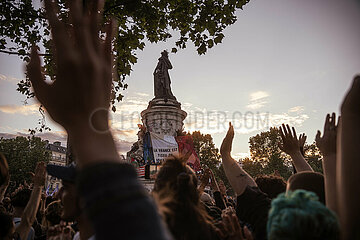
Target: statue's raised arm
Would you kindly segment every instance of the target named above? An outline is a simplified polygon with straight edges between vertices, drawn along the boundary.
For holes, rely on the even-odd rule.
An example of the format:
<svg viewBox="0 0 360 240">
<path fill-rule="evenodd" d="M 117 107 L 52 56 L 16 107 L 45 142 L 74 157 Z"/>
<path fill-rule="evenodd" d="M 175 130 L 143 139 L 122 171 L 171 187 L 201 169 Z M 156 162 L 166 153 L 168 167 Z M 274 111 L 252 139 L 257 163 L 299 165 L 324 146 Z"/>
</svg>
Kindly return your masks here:
<svg viewBox="0 0 360 240">
<path fill-rule="evenodd" d="M 168 58 L 168 53 L 165 49 L 161 54 L 161 57 L 158 59 L 159 61 L 154 71 L 154 92 L 155 98 L 172 99 L 176 100 L 176 99 L 172 93 L 170 85 L 171 83 L 170 77 L 168 71 L 170 69 L 172 69 L 172 65 Z"/>
</svg>

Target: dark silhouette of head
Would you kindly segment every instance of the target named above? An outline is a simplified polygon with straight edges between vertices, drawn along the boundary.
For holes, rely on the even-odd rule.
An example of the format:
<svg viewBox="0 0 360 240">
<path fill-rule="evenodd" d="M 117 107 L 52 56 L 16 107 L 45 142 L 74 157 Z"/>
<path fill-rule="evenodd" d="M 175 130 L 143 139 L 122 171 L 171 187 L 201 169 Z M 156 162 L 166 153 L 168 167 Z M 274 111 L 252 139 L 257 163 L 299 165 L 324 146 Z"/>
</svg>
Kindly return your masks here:
<svg viewBox="0 0 360 240">
<path fill-rule="evenodd" d="M 286 183 L 282 177 L 273 175 L 259 175 L 255 180 L 256 183 L 261 191 L 265 193 L 272 199 L 276 198 L 279 194 L 285 192 L 286 190 Z"/>
<path fill-rule="evenodd" d="M 0 239 L 13 239 L 12 236 L 15 230 L 15 226 L 12 219 L 12 216 L 4 212 L 0 212 Z"/>
<path fill-rule="evenodd" d="M 322 202 L 325 206 L 325 193 L 324 180 L 324 176 L 320 173 L 308 171 L 303 171 L 305 172 L 300 172 L 293 175 L 288 179 L 287 186 L 287 191 L 294 191 L 298 189 L 301 189 L 313 192 L 318 196 L 320 202 Z"/>
<path fill-rule="evenodd" d="M 15 194 L 11 199 L 11 203 L 14 208 L 25 208 L 30 198 L 31 192 L 31 190 L 26 188 L 24 188 L 15 193 Z"/>
<path fill-rule="evenodd" d="M 62 208 L 60 200 L 56 201 L 54 201 L 50 203 L 47 207 L 45 211 L 45 216 L 47 221 L 49 222 L 50 226 L 52 226 L 56 225 L 60 223 L 61 219 Z"/>
<path fill-rule="evenodd" d="M 210 218 L 200 200 L 200 196 L 197 187 L 197 178 L 194 172 L 190 167 L 186 165 L 186 156 L 184 157 L 171 157 L 164 162 L 157 176 L 154 187 L 153 195 L 159 206 L 160 211 L 175 239 L 211 239 L 211 232 L 213 227 L 211 223 Z"/>
</svg>

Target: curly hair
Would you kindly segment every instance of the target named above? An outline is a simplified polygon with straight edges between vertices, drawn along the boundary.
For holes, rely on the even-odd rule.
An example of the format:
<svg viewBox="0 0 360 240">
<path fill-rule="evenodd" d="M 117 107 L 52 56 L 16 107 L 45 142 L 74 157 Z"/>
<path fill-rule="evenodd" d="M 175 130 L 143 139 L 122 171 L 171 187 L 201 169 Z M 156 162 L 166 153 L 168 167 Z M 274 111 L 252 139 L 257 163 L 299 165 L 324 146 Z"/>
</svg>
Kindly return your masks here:
<svg viewBox="0 0 360 240">
<path fill-rule="evenodd" d="M 168 226 L 175 239 L 211 239 L 212 237 L 213 227 L 210 216 L 208 215 L 204 206 L 200 200 L 200 195 L 197 189 L 197 177 L 191 168 L 186 165 L 186 159 L 183 157 L 171 157 L 163 163 L 155 181 L 153 195 L 159 207 L 160 212 Z"/>
<path fill-rule="evenodd" d="M 303 190 L 298 190 L 285 194 L 280 194 L 277 198 L 272 201 L 271 207 L 268 218 L 267 227 L 268 240 L 301 240 L 305 239 L 310 240 L 318 240 L 323 239 L 332 240 L 339 239 L 340 233 L 339 224 L 336 216 L 332 211 L 325 207 L 322 203 L 318 201 L 318 197 L 314 193 Z"/>
<path fill-rule="evenodd" d="M 274 199 L 275 198 L 281 193 L 285 192 L 286 190 L 286 183 L 283 178 L 278 176 L 272 175 L 259 175 L 261 176 L 256 177 L 255 181 L 260 190 L 268 195 L 270 199 Z"/>
</svg>

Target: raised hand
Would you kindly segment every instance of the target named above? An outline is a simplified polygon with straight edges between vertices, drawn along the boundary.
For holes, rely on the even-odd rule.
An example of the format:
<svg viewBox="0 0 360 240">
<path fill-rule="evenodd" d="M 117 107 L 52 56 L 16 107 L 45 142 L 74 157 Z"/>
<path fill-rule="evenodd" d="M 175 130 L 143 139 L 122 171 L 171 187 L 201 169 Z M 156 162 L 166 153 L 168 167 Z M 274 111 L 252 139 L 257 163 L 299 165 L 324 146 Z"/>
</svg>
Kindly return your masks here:
<svg viewBox="0 0 360 240">
<path fill-rule="evenodd" d="M 230 121 L 229 124 L 229 128 L 227 133 L 221 145 L 220 149 L 220 153 L 223 155 L 230 155 L 232 148 L 232 144 L 234 136 L 234 128 Z"/>
<path fill-rule="evenodd" d="M 70 23 L 58 19 L 57 1 L 45 0 L 45 7 L 48 21 L 51 29 L 55 55 L 56 75 L 52 84 L 47 84 L 40 63 L 40 59 L 35 46 L 32 49 L 30 62 L 27 67 L 27 72 L 37 98 L 43 105 L 52 118 L 66 129 L 78 159 L 78 167 L 81 168 L 85 166 L 102 162 L 121 162 L 109 127 L 108 114 L 112 83 L 112 71 L 113 67 L 112 60 L 113 21 L 108 21 L 106 25 L 106 31 L 104 39 L 100 39 L 99 28 L 100 14 L 105 0 L 86 1 L 89 3 L 84 5 L 83 1 L 77 0 L 67 1 L 69 8 Z M 87 6 L 87 9 L 83 9 L 83 5 Z"/>
<path fill-rule="evenodd" d="M 323 136 L 321 138 L 321 133 L 319 129 L 318 131 L 315 139 L 316 143 L 316 144 L 323 156 L 336 155 L 337 146 L 337 132 L 338 124 L 340 120 L 340 116 L 336 124 L 336 115 L 337 114 L 333 113 L 331 114 L 333 115 L 327 114 L 324 126 Z"/>
<path fill-rule="evenodd" d="M 301 146 L 300 142 L 297 137 L 296 131 L 294 127 L 292 127 L 292 132 L 289 125 L 287 123 L 286 127 L 283 123 L 282 126 L 278 129 L 280 130 L 280 134 L 282 141 L 282 145 L 280 142 L 279 147 L 279 148 L 284 152 L 290 155 L 290 156 L 299 152 L 300 152 L 300 146 Z"/>
<path fill-rule="evenodd" d="M 99 13 L 102 8 L 104 1 L 93 1 L 89 11 L 84 11 L 82 1 L 76 0 L 68 1 L 70 8 L 71 24 L 67 24 L 59 20 L 57 3 L 52 1 L 45 1 L 45 7 L 51 30 L 55 48 L 56 76 L 52 84 L 46 84 L 45 80 L 36 46 L 33 47 L 31 53 L 31 60 L 27 67 L 27 72 L 37 98 L 44 106 L 52 118 L 66 129 L 77 128 L 84 124 L 91 124 L 93 128 L 100 131 L 104 131 L 108 129 L 108 112 L 112 80 L 112 63 L 111 43 L 113 35 L 113 25 L 111 21 L 107 23 L 106 40 L 99 39 L 98 24 L 100 17 Z"/>
<path fill-rule="evenodd" d="M 325 183 L 325 188 L 326 206 L 333 211 L 337 212 L 337 200 L 336 167 L 337 140 L 337 134 L 338 124 L 336 124 L 336 113 L 331 113 L 333 115 L 327 114 L 324 126 L 323 136 L 321 138 L 321 133 L 322 132 L 318 131 L 315 139 L 316 144 L 323 156 L 323 161 L 322 161 Z M 338 122 L 339 124 L 340 116 Z"/>
<path fill-rule="evenodd" d="M 303 133 L 304 134 L 300 134 L 299 137 L 299 142 L 300 148 L 303 148 L 306 142 L 307 136 Z"/>
<path fill-rule="evenodd" d="M 208 168 L 206 168 L 200 179 L 201 184 L 205 185 L 206 186 L 208 185 L 210 176 L 210 169 Z"/>
<path fill-rule="evenodd" d="M 205 187 L 209 184 L 210 174 L 210 169 L 206 168 L 200 178 L 200 184 L 198 190 L 201 194 L 204 191 Z"/>
<path fill-rule="evenodd" d="M 305 156 L 305 152 L 304 147 L 306 142 L 307 136 L 306 137 L 305 133 L 299 135 L 299 140 L 300 150 L 303 156 Z"/>
<path fill-rule="evenodd" d="M 43 187 L 45 185 L 46 175 L 46 167 L 44 162 L 38 162 L 35 169 L 35 175 L 34 173 L 30 173 L 32 176 L 32 178 L 34 186 L 39 187 Z"/>
<path fill-rule="evenodd" d="M 210 171 L 210 173 L 211 187 L 213 191 L 220 191 L 219 188 L 217 181 L 211 169 L 209 169 Z"/>
<path fill-rule="evenodd" d="M 26 239 L 29 231 L 31 227 L 35 220 L 37 211 L 40 203 L 42 189 L 45 184 L 46 174 L 45 162 L 38 162 L 35 169 L 35 174 L 31 173 L 34 186 L 31 193 L 29 200 L 22 214 L 21 219 L 19 226 L 17 226 L 16 231 L 20 235 L 20 239 Z"/>
<path fill-rule="evenodd" d="M 237 195 L 242 195 L 245 190 L 247 186 L 257 186 L 254 180 L 251 176 L 246 173 L 241 167 L 231 156 L 232 144 L 234 137 L 234 128 L 229 121 L 229 128 L 220 148 L 220 151 L 223 165 L 226 176 L 231 186 L 234 190 Z"/>
<path fill-rule="evenodd" d="M 279 148 L 284 152 L 290 155 L 292 159 L 292 161 L 297 171 L 297 172 L 306 171 L 314 171 L 311 167 L 306 161 L 301 151 L 301 147 L 305 144 L 306 137 L 305 135 L 301 135 L 301 140 L 298 140 L 295 128 L 293 126 L 292 128 L 292 132 L 289 125 L 286 125 L 286 127 L 283 123 L 282 125 L 279 129 L 281 138 L 283 143 L 279 143 Z"/>
<path fill-rule="evenodd" d="M 236 240 L 253 240 L 253 236 L 249 230 L 246 226 L 242 229 L 240 225 L 239 221 L 233 208 L 229 207 L 225 209 L 224 208 L 222 215 L 222 220 L 220 223 L 220 228 L 216 228 L 216 231 L 221 239 Z"/>
</svg>

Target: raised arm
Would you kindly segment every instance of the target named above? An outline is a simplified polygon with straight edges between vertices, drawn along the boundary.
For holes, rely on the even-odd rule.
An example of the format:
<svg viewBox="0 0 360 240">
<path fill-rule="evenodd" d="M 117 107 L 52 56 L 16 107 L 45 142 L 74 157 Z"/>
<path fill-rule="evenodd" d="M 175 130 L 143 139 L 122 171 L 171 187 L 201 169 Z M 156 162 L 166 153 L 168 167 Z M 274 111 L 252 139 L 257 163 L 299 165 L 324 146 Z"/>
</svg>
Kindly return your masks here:
<svg viewBox="0 0 360 240">
<path fill-rule="evenodd" d="M 31 59 L 27 69 L 36 97 L 46 109 L 54 121 L 63 126 L 66 130 L 71 140 L 77 159 L 77 165 L 80 170 L 78 175 L 77 184 L 79 195 L 83 199 L 85 207 L 84 211 L 92 222 L 95 230 L 97 239 L 111 239 L 120 232 L 125 239 L 169 239 L 168 233 L 162 224 L 156 208 L 138 179 L 135 169 L 129 164 L 125 164 L 120 160 L 109 125 L 109 112 L 112 84 L 112 71 L 115 67 L 112 62 L 113 55 L 112 44 L 115 26 L 114 21 L 107 21 L 105 25 L 106 31 L 104 35 L 99 33 L 99 23 L 104 21 L 102 15 L 104 0 L 93 1 L 67 0 L 65 5 L 70 7 L 69 12 L 70 22 L 62 22 L 58 17 L 58 10 L 57 1 L 45 0 L 45 8 L 51 31 L 55 55 L 54 60 L 56 67 L 56 77 L 52 84 L 46 84 L 36 47 L 32 47 Z M 139 232 L 133 228 L 135 221 L 142 228 Z"/>
<path fill-rule="evenodd" d="M 198 189 L 200 193 L 204 192 L 205 187 L 209 184 L 210 173 L 210 169 L 206 168 L 200 178 L 200 184 L 198 188 Z"/>
<path fill-rule="evenodd" d="M 210 173 L 211 187 L 213 191 L 217 191 L 220 192 L 220 190 L 216 179 L 212 171 L 213 170 L 208 169 L 210 170 Z"/>
<path fill-rule="evenodd" d="M 318 131 L 316 137 L 316 144 L 323 156 L 323 160 L 322 162 L 324 174 L 325 186 L 325 193 L 326 203 L 327 207 L 337 213 L 337 197 L 336 190 L 337 192 L 336 179 L 336 155 L 337 129 L 336 116 L 334 112 L 330 118 L 330 114 L 327 114 L 324 126 L 323 136 L 321 138 L 321 133 L 322 132 Z"/>
<path fill-rule="evenodd" d="M 222 194 L 221 194 L 219 186 L 215 177 L 212 171 L 210 169 L 210 173 L 211 187 L 213 191 L 213 195 L 215 202 L 216 206 L 222 210 L 226 208 L 226 205 L 223 198 Z"/>
<path fill-rule="evenodd" d="M 223 166 L 227 177 L 233 189 L 238 196 L 242 194 L 245 190 L 247 186 L 258 186 L 254 180 L 247 172 L 243 170 L 240 166 L 231 156 L 232 144 L 234 136 L 234 129 L 230 122 L 229 124 L 229 128 L 227 133 L 222 143 L 220 150 Z"/>
<path fill-rule="evenodd" d="M 360 132 L 360 76 L 356 76 L 354 80 L 351 89 L 347 94 L 342 104 L 341 111 L 341 120 L 338 131 L 338 147 L 337 151 L 339 152 L 337 160 L 337 191 L 339 211 L 339 216 L 342 229 L 342 240 L 359 239 L 360 237 L 360 230 L 359 226 L 360 212 L 360 189 L 359 185 L 360 181 L 360 153 L 360 139 L 359 141 Z"/>
<path fill-rule="evenodd" d="M 113 21 L 108 22 L 105 41 L 98 38 L 100 15 L 97 13 L 101 11 L 100 1 L 91 1 L 91 9 L 83 11 L 82 1 L 74 0 L 68 2 L 70 6 L 70 13 L 73 29 L 68 29 L 69 25 L 60 21 L 57 16 L 57 3 L 50 1 L 45 1 L 45 7 L 51 30 L 56 52 L 56 67 L 57 71 L 56 80 L 50 85 L 45 82 L 36 47 L 32 47 L 31 60 L 28 66 L 28 72 L 36 97 L 43 105 L 54 121 L 63 126 L 70 136 L 76 154 L 79 160 L 78 166 L 82 167 L 96 163 L 100 159 L 109 162 L 121 162 L 109 127 L 109 116 L 110 97 L 112 82 L 112 53 L 111 44 L 113 37 Z M 75 34 L 68 34 L 69 30 Z"/>
<path fill-rule="evenodd" d="M 281 127 L 279 129 L 282 141 L 282 144 L 279 144 L 279 148 L 284 152 L 291 156 L 292 162 L 295 167 L 297 172 L 308 171 L 314 171 L 311 167 L 306 161 L 302 153 L 300 148 L 301 146 L 299 141 L 294 127 L 292 127 L 292 132 L 288 124 L 286 127 L 283 123 Z"/>
<path fill-rule="evenodd" d="M 35 220 L 36 215 L 39 205 L 41 197 L 42 188 L 44 187 L 45 183 L 46 174 L 45 163 L 43 162 L 39 162 L 36 167 L 34 176 L 33 177 L 33 189 L 31 193 L 30 198 L 27 204 L 21 217 L 21 221 L 19 225 L 16 229 L 16 232 L 20 233 L 19 234 L 21 239 L 27 239 L 27 237 L 31 227 Z"/>
</svg>

